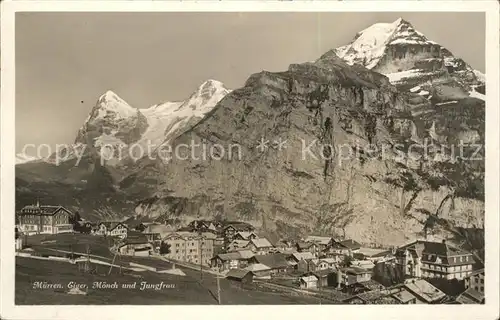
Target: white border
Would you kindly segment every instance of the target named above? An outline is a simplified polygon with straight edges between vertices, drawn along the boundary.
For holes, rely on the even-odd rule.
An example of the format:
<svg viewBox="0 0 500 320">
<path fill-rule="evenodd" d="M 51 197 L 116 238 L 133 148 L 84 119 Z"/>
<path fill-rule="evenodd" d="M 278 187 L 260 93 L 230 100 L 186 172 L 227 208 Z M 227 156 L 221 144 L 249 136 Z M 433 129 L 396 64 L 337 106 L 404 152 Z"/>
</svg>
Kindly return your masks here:
<svg viewBox="0 0 500 320">
<path fill-rule="evenodd" d="M 486 319 L 491 320 L 499 318 L 499 276 L 499 235 L 499 167 L 499 89 L 499 6 L 497 1 L 297 1 L 290 2 L 274 1 L 188 1 L 181 2 L 111 1 L 22 1 L 8 2 L 2 1 L 1 6 L 1 126 L 1 189 L 1 221 L 1 240 L 0 279 L 0 317 L 6 319 L 110 319 L 119 318 L 144 319 L 156 317 L 199 318 L 253 319 L 262 317 L 269 318 L 339 317 L 349 319 L 373 317 L 387 319 L 417 319 L 424 318 L 435 319 Z M 19 11 L 126 11 L 130 12 L 167 11 L 208 11 L 215 12 L 266 11 L 270 12 L 289 11 L 316 12 L 327 11 L 336 12 L 403 11 L 446 12 L 453 11 L 486 12 L 486 71 L 487 87 L 486 130 L 486 218 L 486 305 L 434 305 L 388 306 L 365 305 L 356 307 L 346 305 L 240 306 L 96 306 L 90 308 L 86 306 L 14 306 L 14 246 L 13 242 L 15 201 L 14 194 L 15 130 L 15 59 L 14 14 Z"/>
</svg>

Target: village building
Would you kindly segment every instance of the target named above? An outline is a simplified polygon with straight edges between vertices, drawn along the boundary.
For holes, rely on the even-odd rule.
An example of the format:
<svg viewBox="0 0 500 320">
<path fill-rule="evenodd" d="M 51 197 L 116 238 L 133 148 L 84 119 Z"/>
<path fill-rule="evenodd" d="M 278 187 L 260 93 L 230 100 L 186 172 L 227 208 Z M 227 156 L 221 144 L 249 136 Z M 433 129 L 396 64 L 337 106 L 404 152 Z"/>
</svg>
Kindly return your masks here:
<svg viewBox="0 0 500 320">
<path fill-rule="evenodd" d="M 228 271 L 226 275 L 226 279 L 237 282 L 243 284 L 248 284 L 253 282 L 253 278 L 254 276 L 252 272 L 248 270 L 242 269 L 232 269 Z"/>
<path fill-rule="evenodd" d="M 297 252 L 303 253 L 304 252 L 309 252 L 315 256 L 316 257 L 318 256 L 320 251 L 319 248 L 318 244 L 314 242 L 306 242 L 300 241 L 296 243 L 296 248 Z"/>
<path fill-rule="evenodd" d="M 227 252 L 229 252 L 247 249 L 249 242 L 248 240 L 233 240 L 232 242 L 228 244 L 227 248 Z"/>
<path fill-rule="evenodd" d="M 351 262 L 351 266 L 362 268 L 370 271 L 375 267 L 375 265 L 372 261 L 368 260 L 354 260 L 352 261 Z"/>
<path fill-rule="evenodd" d="M 239 233 L 238 231 L 234 237 L 235 240 L 240 240 L 247 241 L 258 238 L 257 234 L 253 232 L 241 231 Z"/>
<path fill-rule="evenodd" d="M 140 237 L 136 236 L 132 237 L 127 237 L 122 243 L 118 245 L 118 249 L 119 253 L 123 255 L 140 256 L 150 256 L 153 252 L 153 245 L 149 242 L 145 236 Z"/>
<path fill-rule="evenodd" d="M 321 270 L 332 270 L 336 269 L 336 266 L 337 262 L 335 259 L 331 258 L 321 258 L 323 259 L 319 259 L 318 269 Z"/>
<path fill-rule="evenodd" d="M 74 214 L 69 211 L 69 210 L 62 206 L 42 205 L 38 204 L 25 206 L 18 212 L 19 226 L 20 231 L 27 234 L 53 234 L 69 232 L 73 232 L 73 227 L 70 222 Z"/>
<path fill-rule="evenodd" d="M 194 232 L 195 231 L 203 230 L 203 229 L 216 231 L 217 229 L 214 223 L 215 222 L 213 222 L 209 220 L 194 220 L 188 224 L 188 227 L 192 228 Z"/>
<path fill-rule="evenodd" d="M 331 270 L 325 269 L 327 270 L 319 270 L 314 272 L 310 272 L 306 274 L 309 275 L 314 275 L 318 280 L 317 286 L 322 288 L 323 287 L 328 287 L 335 286 L 336 282 L 336 277 L 335 273 Z"/>
<path fill-rule="evenodd" d="M 288 256 L 287 259 L 291 265 L 293 265 L 295 270 L 302 272 L 306 272 L 310 271 L 309 268 L 309 261 L 315 259 L 314 255 L 310 252 L 306 251 L 308 252 L 295 252 Z"/>
<path fill-rule="evenodd" d="M 196 264 L 210 265 L 213 254 L 213 239 L 201 234 L 186 232 L 178 232 L 167 235 L 162 241 L 170 246 L 170 253 L 167 254 L 166 257 L 174 260 L 183 261 Z"/>
<path fill-rule="evenodd" d="M 333 241 L 334 241 L 332 237 L 318 236 L 307 236 L 304 240 L 304 242 L 309 243 L 314 243 L 317 245 L 318 251 L 322 251 Z"/>
<path fill-rule="evenodd" d="M 241 222 L 226 222 L 222 230 L 222 234 L 224 239 L 225 239 L 225 243 L 229 243 L 233 241 L 235 237 L 238 232 L 251 232 L 255 230 L 255 228 L 251 225 L 247 223 Z"/>
<path fill-rule="evenodd" d="M 346 267 L 348 268 L 343 268 L 335 272 L 339 275 L 335 278 L 340 280 L 340 284 L 345 287 L 351 286 L 351 285 L 371 280 L 372 272 L 362 268 L 356 267 Z M 340 279 L 339 278 L 340 275 Z"/>
<path fill-rule="evenodd" d="M 462 280 L 472 273 L 472 267 L 474 263 L 473 255 L 470 253 L 461 249 L 453 247 L 444 242 L 432 242 L 420 240 L 397 249 L 395 255 L 395 261 L 396 265 L 405 276 L 429 278 L 457 279 Z"/>
<path fill-rule="evenodd" d="M 265 255 L 269 253 L 274 247 L 266 238 L 254 238 L 256 239 L 251 239 L 246 247 L 248 249 L 255 253 L 257 255 Z"/>
<path fill-rule="evenodd" d="M 174 232 L 174 228 L 169 224 L 152 223 L 148 224 L 145 224 L 145 228 L 143 232 L 143 233 L 148 234 L 159 234 L 161 239 L 162 238 L 163 238 L 170 234 Z"/>
<path fill-rule="evenodd" d="M 273 253 L 275 254 L 261 255 L 256 255 L 249 259 L 249 265 L 256 264 L 261 264 L 266 266 L 269 268 L 269 272 L 271 276 L 275 276 L 281 274 L 283 274 L 289 271 L 293 270 L 293 266 L 289 262 L 286 255 L 281 253 Z"/>
<path fill-rule="evenodd" d="M 299 278 L 300 288 L 303 289 L 317 289 L 318 287 L 318 279 L 316 276 L 312 275 L 307 275 L 309 276 L 303 276 Z"/>
<path fill-rule="evenodd" d="M 121 222 L 105 221 L 106 222 L 101 222 L 98 224 L 98 228 L 95 234 L 116 237 L 123 239 L 127 237 L 128 231 L 129 231 L 127 226 Z"/>
<path fill-rule="evenodd" d="M 148 242 L 152 244 L 155 251 L 158 252 L 159 252 L 160 248 L 162 242 L 160 233 L 143 233 L 143 234 L 146 238 Z"/>
<path fill-rule="evenodd" d="M 484 304 L 485 302 L 485 298 L 484 293 L 479 292 L 470 286 L 468 289 L 467 289 L 461 294 L 457 297 L 455 301 L 459 304 Z"/>
<path fill-rule="evenodd" d="M 339 254 L 347 256 L 353 256 L 353 254 L 359 252 L 360 248 L 361 250 L 361 245 L 355 241 L 350 239 L 341 241 L 337 241 L 333 239 L 332 240 L 329 244 L 323 251 L 324 255 L 331 256 L 335 254 Z"/>
<path fill-rule="evenodd" d="M 446 294 L 425 280 L 423 279 L 409 279 L 405 280 L 404 287 L 406 290 L 416 297 L 416 303 L 433 304 L 440 303 L 445 297 L 446 299 Z"/>
<path fill-rule="evenodd" d="M 284 252 L 282 253 L 289 252 L 293 252 L 295 249 L 294 244 L 292 241 L 288 240 L 280 240 L 275 243 L 276 250 L 277 248 L 279 252 Z"/>
<path fill-rule="evenodd" d="M 399 291 L 393 294 L 393 297 L 397 299 L 400 303 L 401 304 L 414 304 L 421 303 L 419 299 L 417 299 L 416 295 L 413 294 L 407 290 L 403 287 L 402 288 L 401 286 Z"/>
<path fill-rule="evenodd" d="M 464 284 L 466 289 L 471 288 L 484 295 L 484 291 L 485 283 L 484 284 L 485 276 L 484 269 L 480 269 L 472 272 L 464 279 Z"/>
<path fill-rule="evenodd" d="M 258 279 L 265 280 L 271 279 L 271 271 L 272 271 L 270 267 L 260 263 L 255 263 L 248 265 L 245 269 L 248 271 L 252 272 L 253 276 L 254 274 L 254 279 Z"/>
<path fill-rule="evenodd" d="M 233 252 L 218 254 L 211 259 L 210 266 L 214 269 L 220 272 L 226 271 L 232 269 L 240 268 L 244 268 L 248 266 L 248 262 L 254 255 L 252 251 L 246 250 L 237 251 Z"/>
</svg>

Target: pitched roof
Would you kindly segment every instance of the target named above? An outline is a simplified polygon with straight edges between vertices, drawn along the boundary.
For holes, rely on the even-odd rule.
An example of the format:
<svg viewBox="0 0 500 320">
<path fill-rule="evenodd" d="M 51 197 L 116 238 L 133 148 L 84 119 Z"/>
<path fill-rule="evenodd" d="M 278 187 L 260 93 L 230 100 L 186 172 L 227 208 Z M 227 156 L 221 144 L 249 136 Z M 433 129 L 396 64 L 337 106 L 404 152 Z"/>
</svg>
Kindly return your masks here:
<svg viewBox="0 0 500 320">
<path fill-rule="evenodd" d="M 350 267 L 344 268 L 341 270 L 345 273 L 356 274 L 362 274 L 371 273 L 371 271 L 366 269 L 354 266 Z"/>
<path fill-rule="evenodd" d="M 319 236 L 309 236 L 304 239 L 305 242 L 315 242 L 324 245 L 328 245 L 332 239 L 331 237 Z"/>
<path fill-rule="evenodd" d="M 361 244 L 360 244 L 355 241 L 351 239 L 346 240 L 340 241 L 340 244 L 345 247 L 352 250 L 359 249 L 361 248 Z"/>
<path fill-rule="evenodd" d="M 275 254 L 259 255 L 255 255 L 254 258 L 257 262 L 265 265 L 272 269 L 287 267 L 289 266 L 289 264 L 286 258 L 286 255 L 281 253 L 273 253 Z"/>
<path fill-rule="evenodd" d="M 482 303 L 484 300 L 484 294 L 481 293 L 472 288 L 469 288 L 457 297 L 456 301 L 457 301 L 464 304 L 475 304 Z"/>
<path fill-rule="evenodd" d="M 351 262 L 351 266 L 358 267 L 366 269 L 373 269 L 375 266 L 376 265 L 372 262 L 368 260 L 355 260 Z"/>
<path fill-rule="evenodd" d="M 24 207 L 23 207 L 20 212 L 22 214 L 33 214 L 48 215 L 52 215 L 54 214 L 61 209 L 70 213 L 72 213 L 70 211 L 62 206 L 58 205 L 28 205 Z"/>
<path fill-rule="evenodd" d="M 233 246 L 235 245 L 239 247 L 244 247 L 248 245 L 249 243 L 249 241 L 247 240 L 234 240 L 228 245 Z"/>
<path fill-rule="evenodd" d="M 245 269 L 249 271 L 255 272 L 260 271 L 270 270 L 271 268 L 266 265 L 259 263 L 255 264 L 252 264 L 246 267 Z"/>
<path fill-rule="evenodd" d="M 241 250 L 237 252 L 240 254 L 241 259 L 248 259 L 252 258 L 255 254 L 252 251 L 248 250 Z"/>
<path fill-rule="evenodd" d="M 336 263 L 336 260 L 332 258 L 323 258 L 321 259 L 320 260 L 320 261 L 325 262 L 329 264 L 333 264 Z"/>
<path fill-rule="evenodd" d="M 428 303 L 435 302 L 440 300 L 446 296 L 443 292 L 425 280 L 421 279 L 412 279 L 406 281 L 404 285 L 405 288 L 418 297 Z"/>
<path fill-rule="evenodd" d="M 241 269 L 231 269 L 227 272 L 226 277 L 227 278 L 232 278 L 241 279 L 245 277 L 250 271 L 249 270 Z"/>
<path fill-rule="evenodd" d="M 310 276 L 304 276 L 300 277 L 300 281 L 301 280 L 305 282 L 318 281 L 318 278 L 317 277 L 313 275 L 308 275 Z"/>
<path fill-rule="evenodd" d="M 398 300 L 403 303 L 406 303 L 415 298 L 416 298 L 413 294 L 405 289 L 402 289 L 402 290 L 392 295 Z"/>
<path fill-rule="evenodd" d="M 244 239 L 247 239 L 252 235 L 256 236 L 257 235 L 253 232 L 243 231 L 241 231 L 236 234 L 240 236 Z"/>
<path fill-rule="evenodd" d="M 243 260 L 248 259 L 254 256 L 253 252 L 252 252 L 248 250 L 244 250 L 240 251 L 236 251 L 227 253 L 218 254 L 213 258 L 211 259 L 219 258 L 224 261 L 233 260 Z"/>
<path fill-rule="evenodd" d="M 295 252 L 291 255 L 298 261 L 299 261 L 303 259 L 306 260 L 310 260 L 315 258 L 313 254 L 311 252 L 307 251 L 308 252 Z"/>
<path fill-rule="evenodd" d="M 361 283 L 359 284 L 370 290 L 380 290 L 385 288 L 383 285 L 376 281 L 372 279 L 369 280 Z"/>
<path fill-rule="evenodd" d="M 251 239 L 250 242 L 251 243 L 257 248 L 266 248 L 273 247 L 273 245 L 265 238 L 254 238 L 256 239 Z"/>
<path fill-rule="evenodd" d="M 447 256 L 464 255 L 471 254 L 471 253 L 446 243 L 447 242 L 435 242 L 419 240 L 416 241 L 401 247 L 396 252 L 400 254 L 406 250 L 413 251 L 418 257 L 422 257 L 424 253 L 425 254 L 432 254 L 445 257 Z"/>
<path fill-rule="evenodd" d="M 108 231 L 115 229 L 118 225 L 121 225 L 127 228 L 127 226 L 121 222 L 117 221 L 103 221 L 99 223 L 99 225 L 102 224 L 105 226 Z"/>
<path fill-rule="evenodd" d="M 298 243 L 296 244 L 299 249 L 307 249 L 314 245 L 317 245 L 313 242 L 306 242 L 298 241 L 300 242 L 296 242 Z"/>
</svg>

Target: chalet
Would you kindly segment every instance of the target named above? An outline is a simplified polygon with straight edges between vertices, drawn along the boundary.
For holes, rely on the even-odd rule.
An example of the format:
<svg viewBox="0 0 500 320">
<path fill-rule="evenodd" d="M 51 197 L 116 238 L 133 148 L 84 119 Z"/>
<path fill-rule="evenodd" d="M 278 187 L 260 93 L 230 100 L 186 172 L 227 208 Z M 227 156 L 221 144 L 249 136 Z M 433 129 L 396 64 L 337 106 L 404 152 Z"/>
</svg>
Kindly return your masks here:
<svg viewBox="0 0 500 320">
<path fill-rule="evenodd" d="M 253 232 L 240 231 L 239 233 L 238 231 L 234 237 L 235 240 L 249 241 L 250 240 L 258 238 L 257 234 L 256 234 Z"/>
<path fill-rule="evenodd" d="M 299 278 L 300 286 L 301 289 L 314 289 L 318 288 L 318 279 L 316 276 L 312 275 L 307 275 L 309 276 L 303 276 Z"/>
<path fill-rule="evenodd" d="M 413 277 L 453 279 L 464 279 L 472 273 L 472 267 L 474 263 L 473 255 L 467 251 L 448 245 L 445 241 L 441 242 L 420 241 L 420 240 L 397 249 L 395 255 L 395 263 L 399 270 L 406 276 Z"/>
<path fill-rule="evenodd" d="M 319 251 L 323 251 L 332 241 L 333 240 L 331 237 L 317 236 L 309 236 L 304 239 L 304 242 L 309 243 L 315 243 L 317 246 Z"/>
<path fill-rule="evenodd" d="M 232 269 L 240 268 L 244 268 L 248 265 L 248 261 L 255 255 L 251 251 L 245 250 L 241 250 L 243 251 L 238 251 L 234 252 L 219 254 L 212 258 L 210 267 L 219 271 L 224 271 Z"/>
<path fill-rule="evenodd" d="M 241 222 L 227 222 L 224 226 L 222 230 L 222 234 L 224 238 L 226 243 L 228 243 L 234 240 L 237 233 L 240 232 L 251 232 L 255 230 L 255 228 L 251 225 L 247 223 Z"/>
<path fill-rule="evenodd" d="M 114 236 L 123 239 L 127 237 L 128 229 L 128 227 L 124 224 L 121 222 L 117 222 L 107 221 L 105 222 L 100 222 L 98 225 L 98 229 L 96 233 L 100 235 L 110 236 Z"/>
<path fill-rule="evenodd" d="M 416 297 L 417 301 L 416 303 L 434 304 L 439 303 L 447 296 L 443 292 L 425 280 L 421 279 L 409 279 L 405 281 L 404 286 L 405 289 Z"/>
<path fill-rule="evenodd" d="M 344 268 L 337 271 L 340 275 L 340 277 L 341 285 L 345 286 L 349 286 L 353 284 L 367 281 L 371 280 L 371 271 L 366 270 L 358 267 L 347 267 L 349 268 Z"/>
<path fill-rule="evenodd" d="M 246 247 L 248 249 L 255 253 L 257 255 L 264 255 L 269 253 L 272 248 L 274 248 L 274 246 L 265 238 L 254 238 L 256 239 L 251 239 Z"/>
<path fill-rule="evenodd" d="M 458 296 L 455 301 L 459 304 L 484 304 L 485 300 L 484 293 L 479 292 L 471 287 L 467 289 L 464 292 Z"/>
<path fill-rule="evenodd" d="M 229 252 L 241 250 L 246 249 L 249 243 L 249 241 L 247 240 L 234 240 L 230 243 L 229 243 L 226 250 Z"/>
<path fill-rule="evenodd" d="M 249 271 L 253 274 L 255 279 L 271 279 L 271 271 L 272 271 L 270 267 L 260 263 L 254 263 L 249 265 L 244 269 L 248 271 Z"/>
<path fill-rule="evenodd" d="M 260 264 L 264 265 L 268 267 L 271 275 L 282 274 L 280 273 L 285 273 L 293 268 L 287 260 L 287 255 L 280 253 L 274 253 L 276 254 L 260 255 L 256 255 L 252 257 L 249 261 L 249 265 L 256 264 Z"/>
<path fill-rule="evenodd" d="M 465 287 L 466 289 L 471 288 L 482 294 L 484 294 L 484 289 L 485 283 L 484 285 L 485 276 L 484 269 L 482 269 L 474 271 L 467 276 L 464 280 Z"/>
<path fill-rule="evenodd" d="M 319 252 L 319 247 L 317 243 L 311 242 L 306 242 L 300 241 L 296 243 L 296 250 L 299 252 L 309 252 L 315 256 L 318 256 Z"/>
<path fill-rule="evenodd" d="M 295 249 L 293 245 L 294 244 L 292 241 L 288 240 L 280 240 L 275 243 L 275 247 L 281 252 L 290 252 L 294 250 Z"/>
<path fill-rule="evenodd" d="M 334 286 L 335 284 L 335 274 L 330 270 L 318 270 L 320 271 L 310 272 L 306 274 L 314 275 L 318 280 L 318 287 L 325 287 Z"/>
<path fill-rule="evenodd" d="M 216 230 L 216 226 L 215 225 L 212 221 L 208 220 L 194 220 L 188 224 L 188 227 L 193 228 L 194 231 L 197 231 L 201 229 Z"/>
<path fill-rule="evenodd" d="M 332 269 L 330 270 L 336 269 L 336 260 L 332 258 L 321 258 L 323 259 L 319 259 L 318 270 L 327 270 Z"/>
<path fill-rule="evenodd" d="M 313 272 L 319 270 L 320 260 L 318 259 L 313 259 L 308 261 L 308 271 Z"/>
<path fill-rule="evenodd" d="M 153 252 L 153 244 L 149 243 L 146 237 L 135 237 L 129 238 L 127 237 L 122 244 L 118 245 L 118 250 L 122 255 L 143 256 L 150 256 Z"/>
<path fill-rule="evenodd" d="M 27 234 L 39 233 L 46 234 L 53 234 L 69 232 L 73 232 L 73 226 L 70 222 L 74 215 L 67 209 L 62 206 L 42 205 L 38 204 L 25 206 L 18 212 L 19 226 L 20 231 Z"/>
<path fill-rule="evenodd" d="M 331 243 L 322 251 L 327 255 L 330 254 L 340 254 L 344 255 L 353 256 L 353 254 L 359 251 L 361 247 L 361 245 L 355 241 L 350 239 L 341 241 L 336 241 L 332 239 Z"/>
<path fill-rule="evenodd" d="M 253 278 L 254 276 L 252 272 L 248 270 L 242 269 L 232 269 L 228 271 L 226 275 L 226 279 L 237 282 L 245 284 L 253 282 Z"/>
<path fill-rule="evenodd" d="M 309 252 L 296 252 L 292 254 L 286 259 L 290 262 L 289 263 L 294 265 L 296 270 L 303 272 L 307 272 L 310 271 L 309 268 L 309 261 L 314 259 L 315 258 L 313 254 Z"/>
</svg>

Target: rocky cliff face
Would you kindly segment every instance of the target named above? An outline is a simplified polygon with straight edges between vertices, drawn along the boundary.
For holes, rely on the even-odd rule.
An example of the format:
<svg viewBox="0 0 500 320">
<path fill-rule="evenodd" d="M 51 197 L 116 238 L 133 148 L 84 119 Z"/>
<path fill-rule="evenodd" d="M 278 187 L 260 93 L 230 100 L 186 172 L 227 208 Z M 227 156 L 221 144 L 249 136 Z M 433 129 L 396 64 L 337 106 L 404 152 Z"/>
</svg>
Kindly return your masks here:
<svg viewBox="0 0 500 320">
<path fill-rule="evenodd" d="M 250 77 L 243 88 L 234 91 L 223 99 L 210 115 L 190 130 L 173 141 L 172 147 L 194 144 L 205 145 L 206 151 L 217 145 L 226 147 L 226 156 L 204 157 L 202 148 L 194 149 L 193 157 L 171 160 L 167 165 L 160 159 L 146 161 L 122 186 L 122 190 L 146 190 L 154 196 L 139 204 L 135 212 L 142 215 L 192 218 L 197 216 L 212 217 L 218 216 L 249 221 L 266 230 L 282 234 L 314 232 L 343 235 L 367 243 L 390 244 L 401 243 L 429 230 L 429 218 L 437 216 L 460 225 L 481 225 L 484 217 L 484 203 L 479 199 L 472 199 L 452 181 L 457 177 L 440 167 L 453 166 L 446 158 L 437 164 L 433 161 L 419 160 L 406 156 L 408 146 L 424 138 L 426 124 L 415 123 L 406 94 L 400 94 L 386 77 L 360 66 L 350 66 L 330 52 L 313 63 L 291 65 L 287 71 L 279 73 L 261 72 Z M 227 149 L 235 144 L 241 147 L 241 158 L 228 157 Z M 269 140 L 269 147 L 259 150 L 260 139 Z M 280 148 L 279 141 L 286 141 L 286 148 Z M 414 156 L 423 155 L 418 150 Z"/>
<path fill-rule="evenodd" d="M 214 83 L 201 87 L 187 102 L 162 104 L 141 112 L 148 120 L 146 125 L 137 114 L 127 113 L 126 120 L 116 121 L 122 134 L 113 136 L 134 141 L 138 132 L 147 137 L 162 144 L 150 157 L 144 157 L 116 175 L 112 166 L 99 167 L 99 174 L 93 174 L 91 185 L 108 186 L 92 196 L 94 211 L 104 217 L 114 214 L 147 216 L 161 220 L 172 218 L 187 221 L 196 217 L 237 219 L 250 222 L 260 229 L 279 235 L 317 233 L 349 237 L 363 243 L 396 245 L 426 234 L 431 234 L 443 226 L 448 230 L 460 227 L 481 227 L 484 222 L 484 160 L 470 160 L 484 156 L 484 148 L 478 152 L 471 146 L 459 148 L 461 142 L 484 144 L 484 101 L 469 96 L 469 88 L 481 83 L 480 74 L 449 54 L 439 45 L 427 39 L 407 22 L 399 20 L 391 24 L 379 24 L 360 33 L 351 44 L 328 52 L 312 63 L 293 64 L 284 72 L 262 72 L 252 75 L 241 88 L 228 93 Z M 25 195 L 34 185 L 27 182 L 34 178 L 19 167 L 18 194 Z M 84 199 L 90 187 L 81 186 L 77 199 Z M 200 108 L 200 101 L 210 102 L 211 108 Z M 95 130 L 91 128 L 81 135 L 87 137 Z M 184 117 L 189 109 L 194 114 L 200 116 Z M 89 171 L 97 172 L 95 163 Z M 471 73 L 475 78 L 465 81 Z M 169 114 L 165 121 L 161 114 Z M 67 170 L 75 175 L 75 169 Z"/>
</svg>

